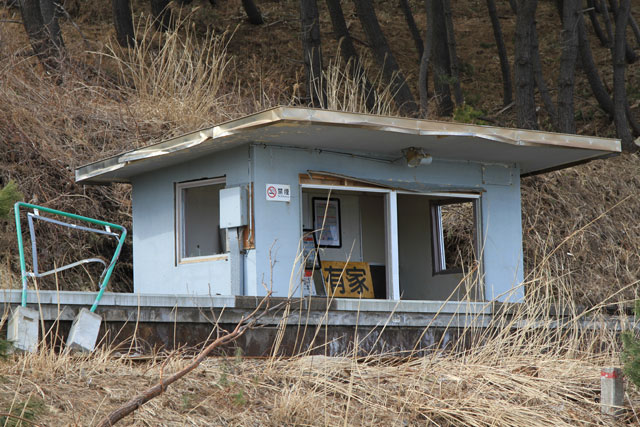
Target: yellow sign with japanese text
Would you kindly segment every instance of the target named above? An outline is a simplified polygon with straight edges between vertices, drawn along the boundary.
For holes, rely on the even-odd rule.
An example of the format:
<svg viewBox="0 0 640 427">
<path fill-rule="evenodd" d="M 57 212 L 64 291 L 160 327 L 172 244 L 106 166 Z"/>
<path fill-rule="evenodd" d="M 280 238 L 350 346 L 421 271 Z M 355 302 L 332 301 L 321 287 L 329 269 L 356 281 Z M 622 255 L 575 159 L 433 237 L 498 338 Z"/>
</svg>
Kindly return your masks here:
<svg viewBox="0 0 640 427">
<path fill-rule="evenodd" d="M 339 298 L 374 298 L 374 292 L 372 279 L 369 264 L 365 262 L 358 262 L 322 261 L 322 272 L 327 292 L 327 294 Z"/>
</svg>

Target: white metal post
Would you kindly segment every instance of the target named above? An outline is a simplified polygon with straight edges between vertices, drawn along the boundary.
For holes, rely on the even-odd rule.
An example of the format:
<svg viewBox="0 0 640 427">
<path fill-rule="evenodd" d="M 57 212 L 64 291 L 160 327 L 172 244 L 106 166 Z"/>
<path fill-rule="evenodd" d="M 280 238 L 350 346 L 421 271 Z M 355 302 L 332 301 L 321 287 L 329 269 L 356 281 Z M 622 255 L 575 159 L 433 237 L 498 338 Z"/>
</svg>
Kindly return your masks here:
<svg viewBox="0 0 640 427">
<path fill-rule="evenodd" d="M 229 251 L 231 275 L 231 291 L 232 295 L 244 295 L 244 274 L 243 255 L 241 252 L 241 240 L 242 236 L 241 229 L 238 227 L 227 228 L 227 238 Z"/>
<path fill-rule="evenodd" d="M 393 300 L 400 300 L 399 277 L 399 262 L 398 239 L 397 204 L 397 191 L 389 191 L 385 197 L 385 215 L 386 231 L 385 235 L 386 247 L 386 266 L 387 298 Z"/>
</svg>

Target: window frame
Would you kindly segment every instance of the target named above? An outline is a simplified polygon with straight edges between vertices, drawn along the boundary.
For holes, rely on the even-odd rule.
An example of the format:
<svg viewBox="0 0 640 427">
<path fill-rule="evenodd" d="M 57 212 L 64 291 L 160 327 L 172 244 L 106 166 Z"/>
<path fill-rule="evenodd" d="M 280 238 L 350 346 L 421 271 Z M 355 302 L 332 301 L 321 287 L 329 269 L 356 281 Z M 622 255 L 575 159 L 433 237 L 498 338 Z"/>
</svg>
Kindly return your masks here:
<svg viewBox="0 0 640 427">
<path fill-rule="evenodd" d="M 473 232 L 472 243 L 476 262 L 480 262 L 479 237 L 480 233 L 479 214 L 479 197 L 469 198 L 471 197 L 450 197 L 434 200 L 430 200 L 430 216 L 431 230 L 432 252 L 432 276 L 438 275 L 457 274 L 463 273 L 462 268 L 446 268 L 446 263 L 444 243 L 444 236 L 442 224 L 442 216 L 441 207 L 443 206 L 461 203 L 472 203 L 473 219 Z"/>
<path fill-rule="evenodd" d="M 199 262 L 217 260 L 228 260 L 228 252 L 216 254 L 192 257 L 188 257 L 184 255 L 185 247 L 185 239 L 184 206 L 184 199 L 183 194 L 185 189 L 221 184 L 226 185 L 226 175 L 220 177 L 199 179 L 195 180 L 176 182 L 174 193 L 175 197 L 174 215 L 175 237 L 175 257 L 176 265 L 196 263 Z M 218 229 L 220 230 L 219 222 Z"/>
</svg>

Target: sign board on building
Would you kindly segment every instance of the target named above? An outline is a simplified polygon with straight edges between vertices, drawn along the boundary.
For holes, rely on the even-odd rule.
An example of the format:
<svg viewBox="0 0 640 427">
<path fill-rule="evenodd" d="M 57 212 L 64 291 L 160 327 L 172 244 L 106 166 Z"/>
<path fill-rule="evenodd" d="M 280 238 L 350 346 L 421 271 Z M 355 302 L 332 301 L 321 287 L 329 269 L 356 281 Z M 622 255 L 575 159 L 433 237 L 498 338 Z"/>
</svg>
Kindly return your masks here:
<svg viewBox="0 0 640 427">
<path fill-rule="evenodd" d="M 269 201 L 290 202 L 291 195 L 290 192 L 290 185 L 282 184 L 270 184 L 266 183 L 266 200 Z"/>
<path fill-rule="evenodd" d="M 358 262 L 322 261 L 322 272 L 326 288 L 328 294 L 338 298 L 374 298 L 374 292 L 369 263 L 365 262 Z"/>
</svg>

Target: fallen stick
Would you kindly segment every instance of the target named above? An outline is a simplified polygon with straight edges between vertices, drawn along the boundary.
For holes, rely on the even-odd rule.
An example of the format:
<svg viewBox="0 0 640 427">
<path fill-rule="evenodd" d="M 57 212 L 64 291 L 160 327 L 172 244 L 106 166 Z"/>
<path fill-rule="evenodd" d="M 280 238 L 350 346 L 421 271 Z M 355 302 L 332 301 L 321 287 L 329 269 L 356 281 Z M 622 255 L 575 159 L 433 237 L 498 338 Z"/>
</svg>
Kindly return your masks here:
<svg viewBox="0 0 640 427">
<path fill-rule="evenodd" d="M 168 386 L 175 382 L 196 368 L 208 355 L 213 350 L 218 347 L 231 342 L 243 335 L 246 331 L 254 326 L 259 318 L 268 311 L 268 306 L 267 302 L 270 296 L 270 291 L 260 302 L 254 311 L 239 321 L 234 330 L 219 337 L 205 348 L 189 365 L 165 379 L 161 379 L 158 383 L 128 401 L 110 413 L 100 421 L 97 427 L 105 427 L 112 426 L 119 421 L 139 408 L 150 400 L 160 395 L 166 390 Z M 257 314 L 266 303 L 267 305 L 262 312 L 258 316 Z"/>
</svg>

